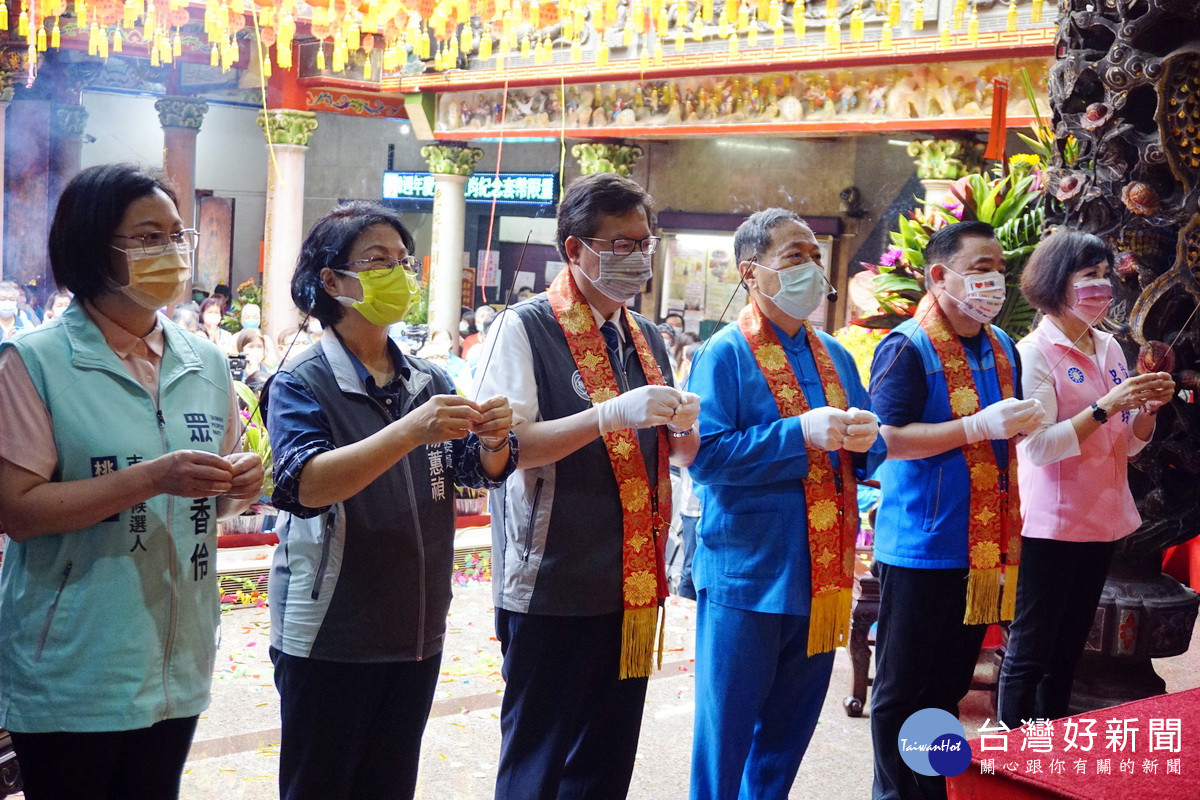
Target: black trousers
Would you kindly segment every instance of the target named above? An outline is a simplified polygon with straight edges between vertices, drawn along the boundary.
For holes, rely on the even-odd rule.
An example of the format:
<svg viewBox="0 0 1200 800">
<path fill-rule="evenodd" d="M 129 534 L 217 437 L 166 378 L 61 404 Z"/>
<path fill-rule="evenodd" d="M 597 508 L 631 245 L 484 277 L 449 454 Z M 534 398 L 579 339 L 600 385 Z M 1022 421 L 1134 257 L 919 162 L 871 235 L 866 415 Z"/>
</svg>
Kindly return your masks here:
<svg viewBox="0 0 1200 800">
<path fill-rule="evenodd" d="M 415 793 L 421 742 L 439 673 L 441 654 L 416 662 L 359 663 L 337 662 L 292 656 L 270 648 L 281 703 L 282 735 L 279 772 L 280 800 L 411 800 Z"/>
<path fill-rule="evenodd" d="M 876 675 L 872 689 L 871 728 L 875 758 L 873 800 L 945 799 L 945 778 L 912 772 L 902 761 L 897 740 L 902 725 L 912 713 L 925 708 L 940 708 L 958 717 L 958 703 L 968 693 L 987 625 L 964 625 L 968 569 L 916 569 L 876 563 L 875 571 L 880 580 L 881 601 L 876 640 Z"/>
<path fill-rule="evenodd" d="M 1024 721 L 1038 718 L 1055 719 L 1067 716 L 1075 669 L 1094 620 L 1097 606 L 1115 546 L 1115 542 L 1075 542 L 1023 537 L 1015 619 L 1011 626 L 1005 658 L 1001 671 L 998 706 L 999 719 L 1014 730 Z"/>
<path fill-rule="evenodd" d="M 72 732 L 37 733 L 12 733 L 13 746 L 20 764 L 25 797 L 34 800 L 173 800 L 179 797 L 181 775 L 197 724 L 198 716 L 162 721 L 148 728 L 126 731 L 86 733 Z"/>
<path fill-rule="evenodd" d="M 503 674 L 506 683 L 501 712 L 502 739 L 495 800 L 621 800 L 627 796 L 637 747 L 648 679 L 644 678 L 618 679 L 623 613 L 589 617 L 533 615 L 496 609 L 496 626 L 504 657 Z"/>
</svg>

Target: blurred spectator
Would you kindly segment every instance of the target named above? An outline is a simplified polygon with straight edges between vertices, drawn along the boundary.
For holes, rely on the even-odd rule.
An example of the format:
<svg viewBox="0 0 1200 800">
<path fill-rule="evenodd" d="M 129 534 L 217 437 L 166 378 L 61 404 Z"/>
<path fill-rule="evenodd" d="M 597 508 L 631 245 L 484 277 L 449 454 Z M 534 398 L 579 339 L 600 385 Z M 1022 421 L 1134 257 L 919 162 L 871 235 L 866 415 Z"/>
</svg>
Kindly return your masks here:
<svg viewBox="0 0 1200 800">
<path fill-rule="evenodd" d="M 224 316 L 224 307 L 222 299 L 215 294 L 209 298 L 200 306 L 200 316 L 201 328 L 205 336 L 227 354 L 233 353 L 233 338 L 231 334 L 219 326 Z"/>
<path fill-rule="evenodd" d="M 473 369 L 481 351 L 480 347 L 486 339 L 487 333 L 495 319 L 497 314 L 496 310 L 490 305 L 483 305 L 475 310 L 475 322 L 478 332 L 463 342 L 461 350 L 463 357 L 469 364 Z"/>
<path fill-rule="evenodd" d="M 207 338 L 206 334 L 201 330 L 200 321 L 200 308 L 195 302 L 187 301 L 176 304 L 171 320 L 191 333 Z"/>
<path fill-rule="evenodd" d="M 260 306 L 254 303 L 247 303 L 242 306 L 240 314 L 240 321 L 242 329 L 257 329 L 261 327 L 261 310 Z"/>
<path fill-rule="evenodd" d="M 229 286 L 225 284 L 217 284 L 213 291 L 211 298 L 216 298 L 220 300 L 221 304 L 222 314 L 226 313 L 230 309 L 232 302 L 232 294 Z"/>
<path fill-rule="evenodd" d="M 19 307 L 20 303 L 21 291 L 17 284 L 10 281 L 0 281 L 0 341 L 6 341 L 18 332 L 37 326 L 31 316 Z"/>
<path fill-rule="evenodd" d="M 44 305 L 44 310 L 42 320 L 42 324 L 46 324 L 60 315 L 70 304 L 73 297 L 72 293 L 65 291 L 56 291 L 50 293 Z"/>
<path fill-rule="evenodd" d="M 699 338 L 692 332 L 682 332 L 676 338 L 674 349 L 672 353 L 676 371 L 676 384 L 682 387 L 686 386 L 686 379 L 690 373 L 691 363 L 699 344 Z"/>
<path fill-rule="evenodd" d="M 680 313 L 672 311 L 673 312 L 668 312 L 664 319 L 664 323 L 674 328 L 678 334 L 682 334 L 685 330 L 683 317 Z"/>
<path fill-rule="evenodd" d="M 452 353 L 453 339 L 450 333 L 444 330 L 433 330 L 428 340 L 415 355 L 429 361 L 447 372 L 461 393 L 466 393 L 470 380 L 470 368 L 464 359 Z"/>
<path fill-rule="evenodd" d="M 262 332 L 254 328 L 245 328 L 236 335 L 234 340 L 236 353 L 240 354 L 245 360 L 245 364 L 243 381 L 257 394 L 270 376 L 271 372 L 266 368 L 264 363 L 267 355 L 267 342 Z"/>
</svg>

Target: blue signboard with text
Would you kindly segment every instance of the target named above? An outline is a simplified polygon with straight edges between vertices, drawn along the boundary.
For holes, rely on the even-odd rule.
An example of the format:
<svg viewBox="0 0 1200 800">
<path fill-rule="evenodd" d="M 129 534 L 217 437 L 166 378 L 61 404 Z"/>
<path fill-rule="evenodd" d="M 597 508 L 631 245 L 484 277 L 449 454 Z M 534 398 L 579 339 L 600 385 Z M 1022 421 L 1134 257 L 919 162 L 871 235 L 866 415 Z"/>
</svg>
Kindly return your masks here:
<svg viewBox="0 0 1200 800">
<path fill-rule="evenodd" d="M 477 202 L 545 206 L 553 205 L 557 201 L 558 189 L 558 173 L 478 173 L 469 177 L 465 191 L 466 202 Z M 388 200 L 431 200 L 434 194 L 435 180 L 430 173 L 384 171 L 382 198 Z"/>
</svg>

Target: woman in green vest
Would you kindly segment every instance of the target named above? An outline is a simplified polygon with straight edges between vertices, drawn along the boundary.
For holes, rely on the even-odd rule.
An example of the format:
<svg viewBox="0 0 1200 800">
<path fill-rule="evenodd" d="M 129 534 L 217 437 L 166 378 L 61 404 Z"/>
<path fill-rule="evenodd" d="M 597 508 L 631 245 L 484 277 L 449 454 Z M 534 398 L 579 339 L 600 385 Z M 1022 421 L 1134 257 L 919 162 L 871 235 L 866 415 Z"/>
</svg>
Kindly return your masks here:
<svg viewBox="0 0 1200 800">
<path fill-rule="evenodd" d="M 57 284 L 75 293 L 75 302 L 52 323 L 0 344 L 0 523 L 11 539 L 0 578 L 0 725 L 11 731 L 29 800 L 68 798 L 174 798 L 199 714 L 208 706 L 219 610 L 216 568 L 216 521 L 242 512 L 261 492 L 263 468 L 257 455 L 239 452 L 236 401 L 224 354 L 157 312 L 179 296 L 189 278 L 198 234 L 183 225 L 170 187 L 134 165 L 101 165 L 84 170 L 66 185 L 49 236 L 49 257 Z"/>
</svg>

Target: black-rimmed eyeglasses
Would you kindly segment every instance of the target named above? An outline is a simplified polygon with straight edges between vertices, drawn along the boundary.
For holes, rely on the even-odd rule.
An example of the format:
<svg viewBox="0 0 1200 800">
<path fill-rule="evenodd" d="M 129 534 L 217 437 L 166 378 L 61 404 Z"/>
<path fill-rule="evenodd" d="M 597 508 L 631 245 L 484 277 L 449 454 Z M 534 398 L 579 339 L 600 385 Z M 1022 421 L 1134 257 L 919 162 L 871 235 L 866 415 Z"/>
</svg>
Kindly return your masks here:
<svg viewBox="0 0 1200 800">
<path fill-rule="evenodd" d="M 617 256 L 626 256 L 638 251 L 650 255 L 656 252 L 661 239 L 655 235 L 641 239 L 624 238 L 610 239 L 605 239 L 597 237 L 578 237 L 586 240 L 610 243 L 610 251 Z"/>
</svg>

